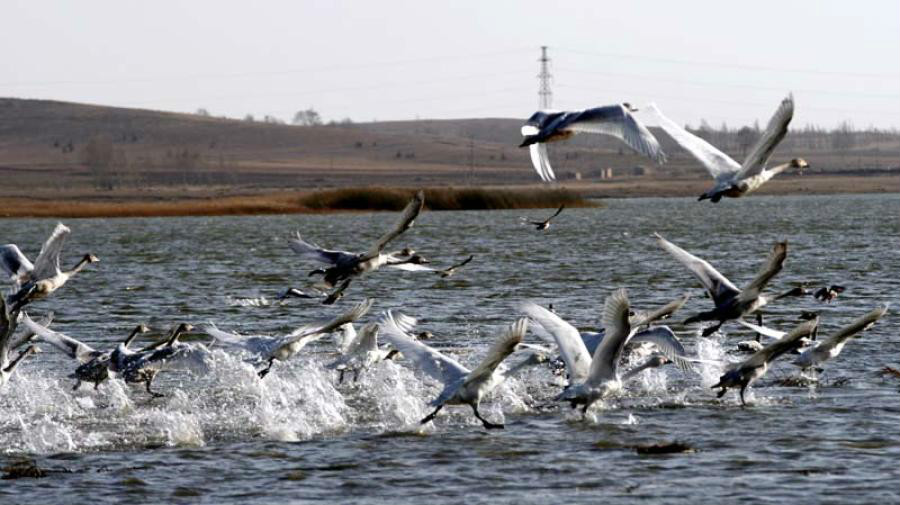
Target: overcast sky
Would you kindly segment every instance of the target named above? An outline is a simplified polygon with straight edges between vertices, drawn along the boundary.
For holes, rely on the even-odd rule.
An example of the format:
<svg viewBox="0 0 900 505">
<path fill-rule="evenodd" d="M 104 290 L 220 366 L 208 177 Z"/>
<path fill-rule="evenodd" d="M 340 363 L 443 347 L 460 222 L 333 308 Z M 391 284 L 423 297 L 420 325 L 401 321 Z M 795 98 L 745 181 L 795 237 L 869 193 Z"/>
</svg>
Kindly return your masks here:
<svg viewBox="0 0 900 505">
<path fill-rule="evenodd" d="M 797 105 L 793 127 L 811 123 L 831 127 L 847 119 L 858 127 L 900 127 L 900 1 L 683 1 L 519 1 L 515 2 L 341 1 L 76 1 L 6 0 L 2 8 L 0 96 L 50 99 L 188 112 L 204 107 L 216 116 L 272 115 L 288 121 L 296 110 L 313 107 L 326 119 L 350 118 L 359 121 L 425 118 L 526 117 L 537 108 L 539 45 L 549 45 L 554 108 L 573 109 L 626 101 L 638 104 L 654 101 L 677 122 L 697 125 L 702 117 L 715 126 L 765 123 L 783 96 L 793 90 Z"/>
</svg>

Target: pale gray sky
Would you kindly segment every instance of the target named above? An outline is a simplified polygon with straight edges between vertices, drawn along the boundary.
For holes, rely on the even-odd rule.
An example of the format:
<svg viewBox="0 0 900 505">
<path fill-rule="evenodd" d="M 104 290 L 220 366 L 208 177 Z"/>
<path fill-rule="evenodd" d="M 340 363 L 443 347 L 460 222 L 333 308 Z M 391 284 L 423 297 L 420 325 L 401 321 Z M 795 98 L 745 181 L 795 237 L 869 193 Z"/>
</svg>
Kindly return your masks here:
<svg viewBox="0 0 900 505">
<path fill-rule="evenodd" d="M 189 112 L 203 106 L 216 116 L 273 115 L 289 121 L 296 110 L 313 106 L 328 120 L 349 117 L 357 121 L 423 118 L 524 117 L 536 109 L 539 45 L 550 46 L 555 108 L 579 108 L 625 101 L 639 104 L 654 100 L 673 119 L 696 126 L 703 117 L 716 126 L 725 121 L 731 126 L 767 121 L 782 97 L 793 90 L 797 104 L 793 127 L 811 123 L 832 127 L 846 119 L 858 127 L 900 127 L 900 2 L 894 0 L 819 1 L 757 0 L 750 2 L 692 1 L 603 2 L 599 1 L 321 1 L 65 1 L 11 0 L 2 7 L 0 96 L 50 99 Z"/>
</svg>

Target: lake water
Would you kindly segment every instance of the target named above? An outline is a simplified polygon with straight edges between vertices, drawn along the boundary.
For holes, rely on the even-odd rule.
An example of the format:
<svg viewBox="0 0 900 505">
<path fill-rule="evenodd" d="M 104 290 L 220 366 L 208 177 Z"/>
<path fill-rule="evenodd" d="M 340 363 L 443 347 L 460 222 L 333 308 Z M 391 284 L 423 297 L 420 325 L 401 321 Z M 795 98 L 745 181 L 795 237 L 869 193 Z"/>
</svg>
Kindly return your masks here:
<svg viewBox="0 0 900 505">
<path fill-rule="evenodd" d="M 102 258 L 49 299 L 30 305 L 31 316 L 55 312 L 53 328 L 101 348 L 111 347 L 141 321 L 160 331 L 182 321 L 198 324 L 213 321 L 222 329 L 249 334 L 283 334 L 308 321 L 328 318 L 367 295 L 377 299 L 367 321 L 389 307 L 413 316 L 436 337 L 431 343 L 468 364 L 476 363 L 501 326 L 515 320 L 522 300 L 554 305 L 560 315 L 582 329 L 597 328 L 604 298 L 616 288 L 626 287 L 635 308 L 651 308 L 690 291 L 694 296 L 675 320 L 712 307 L 692 275 L 653 242 L 654 230 L 710 262 L 740 287 L 752 278 L 776 240 L 789 240 L 788 260 L 768 291 L 785 291 L 799 281 L 845 285 L 849 289 L 830 305 L 808 298 L 784 300 L 765 308 L 766 325 L 788 330 L 801 310 L 821 311 L 820 335 L 826 335 L 880 304 L 894 302 L 890 313 L 825 367 L 820 388 L 782 387 L 771 381 L 797 372 L 785 359 L 749 391 L 750 407 L 742 408 L 734 390 L 720 400 L 709 387 L 719 378 L 715 364 L 685 374 L 671 366 L 643 373 L 620 397 L 595 405 L 584 419 L 566 407 L 543 408 L 560 390 L 560 381 L 543 366 L 503 385 L 483 403 L 482 415 L 506 423 L 506 430 L 486 432 L 465 407 L 446 407 L 432 426 L 418 426 L 440 387 L 400 362 L 385 362 L 343 385 L 325 368 L 334 347 L 327 337 L 259 381 L 246 356 L 213 345 L 211 368 L 204 373 L 163 372 L 153 385 L 168 396 L 153 400 L 141 389 L 116 381 L 71 392 L 73 364 L 49 346 L 20 367 L 0 395 L 0 465 L 31 459 L 51 474 L 43 479 L 2 480 L 0 503 L 265 503 L 314 501 L 358 503 L 628 503 L 648 498 L 667 503 L 897 503 L 900 499 L 900 381 L 879 375 L 881 367 L 900 365 L 897 296 L 900 280 L 900 195 L 753 197 L 713 205 L 686 199 L 609 200 L 603 209 L 567 209 L 545 234 L 521 224 L 521 216 L 540 217 L 553 211 L 425 212 L 396 245 L 409 245 L 441 266 L 475 254 L 475 260 L 446 281 L 429 274 L 380 271 L 354 283 L 340 304 L 331 308 L 297 298 L 282 306 L 272 300 L 289 285 L 304 287 L 311 264 L 300 261 L 285 244 L 296 229 L 321 246 L 358 250 L 367 247 L 397 216 L 390 213 L 350 215 L 67 220 L 72 232 L 63 254 L 66 266 L 88 251 Z M 753 336 L 732 322 L 712 338 L 698 337 L 700 327 L 672 324 L 691 354 L 737 360 L 733 343 Z M 16 242 L 32 259 L 55 222 L 49 219 L 0 220 L 0 243 Z M 689 444 L 695 452 L 652 456 L 638 454 L 633 447 L 674 441 Z"/>
</svg>

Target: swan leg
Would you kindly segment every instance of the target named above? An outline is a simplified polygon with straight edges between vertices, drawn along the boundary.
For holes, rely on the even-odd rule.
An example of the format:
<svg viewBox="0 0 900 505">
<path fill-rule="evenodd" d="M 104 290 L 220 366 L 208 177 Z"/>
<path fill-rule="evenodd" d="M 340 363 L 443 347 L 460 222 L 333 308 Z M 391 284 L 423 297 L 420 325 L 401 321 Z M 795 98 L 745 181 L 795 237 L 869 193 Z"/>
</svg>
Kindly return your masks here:
<svg viewBox="0 0 900 505">
<path fill-rule="evenodd" d="M 102 381 L 102 380 L 100 381 L 95 381 L 94 384 L 94 390 L 98 390 L 99 388 L 99 386 Z"/>
<path fill-rule="evenodd" d="M 146 381 L 145 384 L 145 390 L 155 398 L 164 397 L 165 395 L 161 393 L 155 392 L 151 390 L 151 384 L 153 379 L 152 377 Z"/>
<path fill-rule="evenodd" d="M 264 378 L 270 371 L 273 365 L 274 358 L 270 358 L 267 367 L 257 372 L 258 375 L 260 379 Z"/>
<path fill-rule="evenodd" d="M 472 409 L 475 416 L 478 419 L 482 422 L 485 429 L 503 429 L 506 427 L 502 424 L 492 423 L 483 418 L 479 413 L 476 405 L 472 404 Z"/>
<path fill-rule="evenodd" d="M 430 414 L 420 421 L 420 424 L 425 424 L 433 420 L 439 412 L 443 407 L 443 404 L 439 405 L 438 405 L 436 409 Z"/>
<path fill-rule="evenodd" d="M 763 317 L 761 312 L 757 312 L 756 315 L 756 319 L 758 327 L 759 326 L 763 326 Z M 761 342 L 762 335 L 759 333 L 757 333 L 756 338 L 756 342 Z"/>
<path fill-rule="evenodd" d="M 345 372 L 344 368 L 339 371 L 339 384 L 343 384 Z"/>
<path fill-rule="evenodd" d="M 744 395 L 747 385 L 745 384 L 741 386 L 740 393 L 740 397 L 742 405 L 742 407 L 746 407 L 746 403 Z"/>
<path fill-rule="evenodd" d="M 720 321 L 718 324 L 705 328 L 702 333 L 702 336 L 707 337 L 719 330 L 723 323 Z"/>
<path fill-rule="evenodd" d="M 354 377 L 353 381 L 354 383 L 358 382 L 359 374 L 359 369 L 354 369 Z"/>
<path fill-rule="evenodd" d="M 72 391 L 77 391 L 79 388 L 82 382 L 81 380 L 76 380 L 76 382 L 72 389 Z"/>
<path fill-rule="evenodd" d="M 726 394 L 727 390 L 728 389 L 723 387 L 717 394 L 717 398 L 721 398 Z"/>
</svg>

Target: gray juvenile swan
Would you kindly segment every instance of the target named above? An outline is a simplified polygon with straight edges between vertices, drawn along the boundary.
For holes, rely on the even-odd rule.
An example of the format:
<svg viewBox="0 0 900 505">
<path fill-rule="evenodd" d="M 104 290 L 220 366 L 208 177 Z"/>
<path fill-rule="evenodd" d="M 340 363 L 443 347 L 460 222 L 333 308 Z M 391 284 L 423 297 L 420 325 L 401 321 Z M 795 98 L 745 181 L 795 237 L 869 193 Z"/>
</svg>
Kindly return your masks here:
<svg viewBox="0 0 900 505">
<path fill-rule="evenodd" d="M 653 103 L 646 107 L 655 114 L 662 129 L 704 166 L 717 183 L 713 188 L 700 195 L 699 200 L 709 199 L 713 202 L 719 202 L 723 196 L 735 198 L 743 196 L 757 189 L 774 176 L 790 168 L 802 169 L 808 167 L 807 161 L 794 157 L 790 162 L 770 168 L 766 168 L 767 162 L 775 149 L 785 136 L 794 111 L 793 96 L 789 95 L 783 101 L 771 119 L 766 129 L 741 165 L 699 137 L 692 134 L 663 115 Z"/>
<path fill-rule="evenodd" d="M 656 139 L 631 113 L 638 110 L 626 103 L 620 105 L 602 106 L 579 111 L 539 111 L 534 113 L 521 128 L 521 133 L 525 137 L 520 147 L 529 147 L 532 163 L 540 178 L 545 182 L 553 181 L 556 177 L 550 164 L 546 143 L 570 138 L 578 133 L 592 133 L 613 136 L 621 140 L 638 153 L 652 159 L 658 163 L 663 164 L 666 158 Z"/>
<path fill-rule="evenodd" d="M 703 329 L 703 335 L 708 336 L 718 330 L 724 322 L 740 318 L 757 311 L 769 301 L 761 292 L 775 275 L 779 273 L 787 256 L 787 241 L 776 243 L 768 259 L 756 276 L 744 289 L 739 289 L 707 262 L 691 254 L 665 239 L 657 233 L 656 237 L 659 245 L 692 272 L 708 291 L 715 305 L 714 310 L 702 312 L 685 320 L 684 324 L 706 321 L 719 321 L 716 325 Z M 761 315 L 758 315 L 758 321 L 761 325 Z"/>
</svg>

